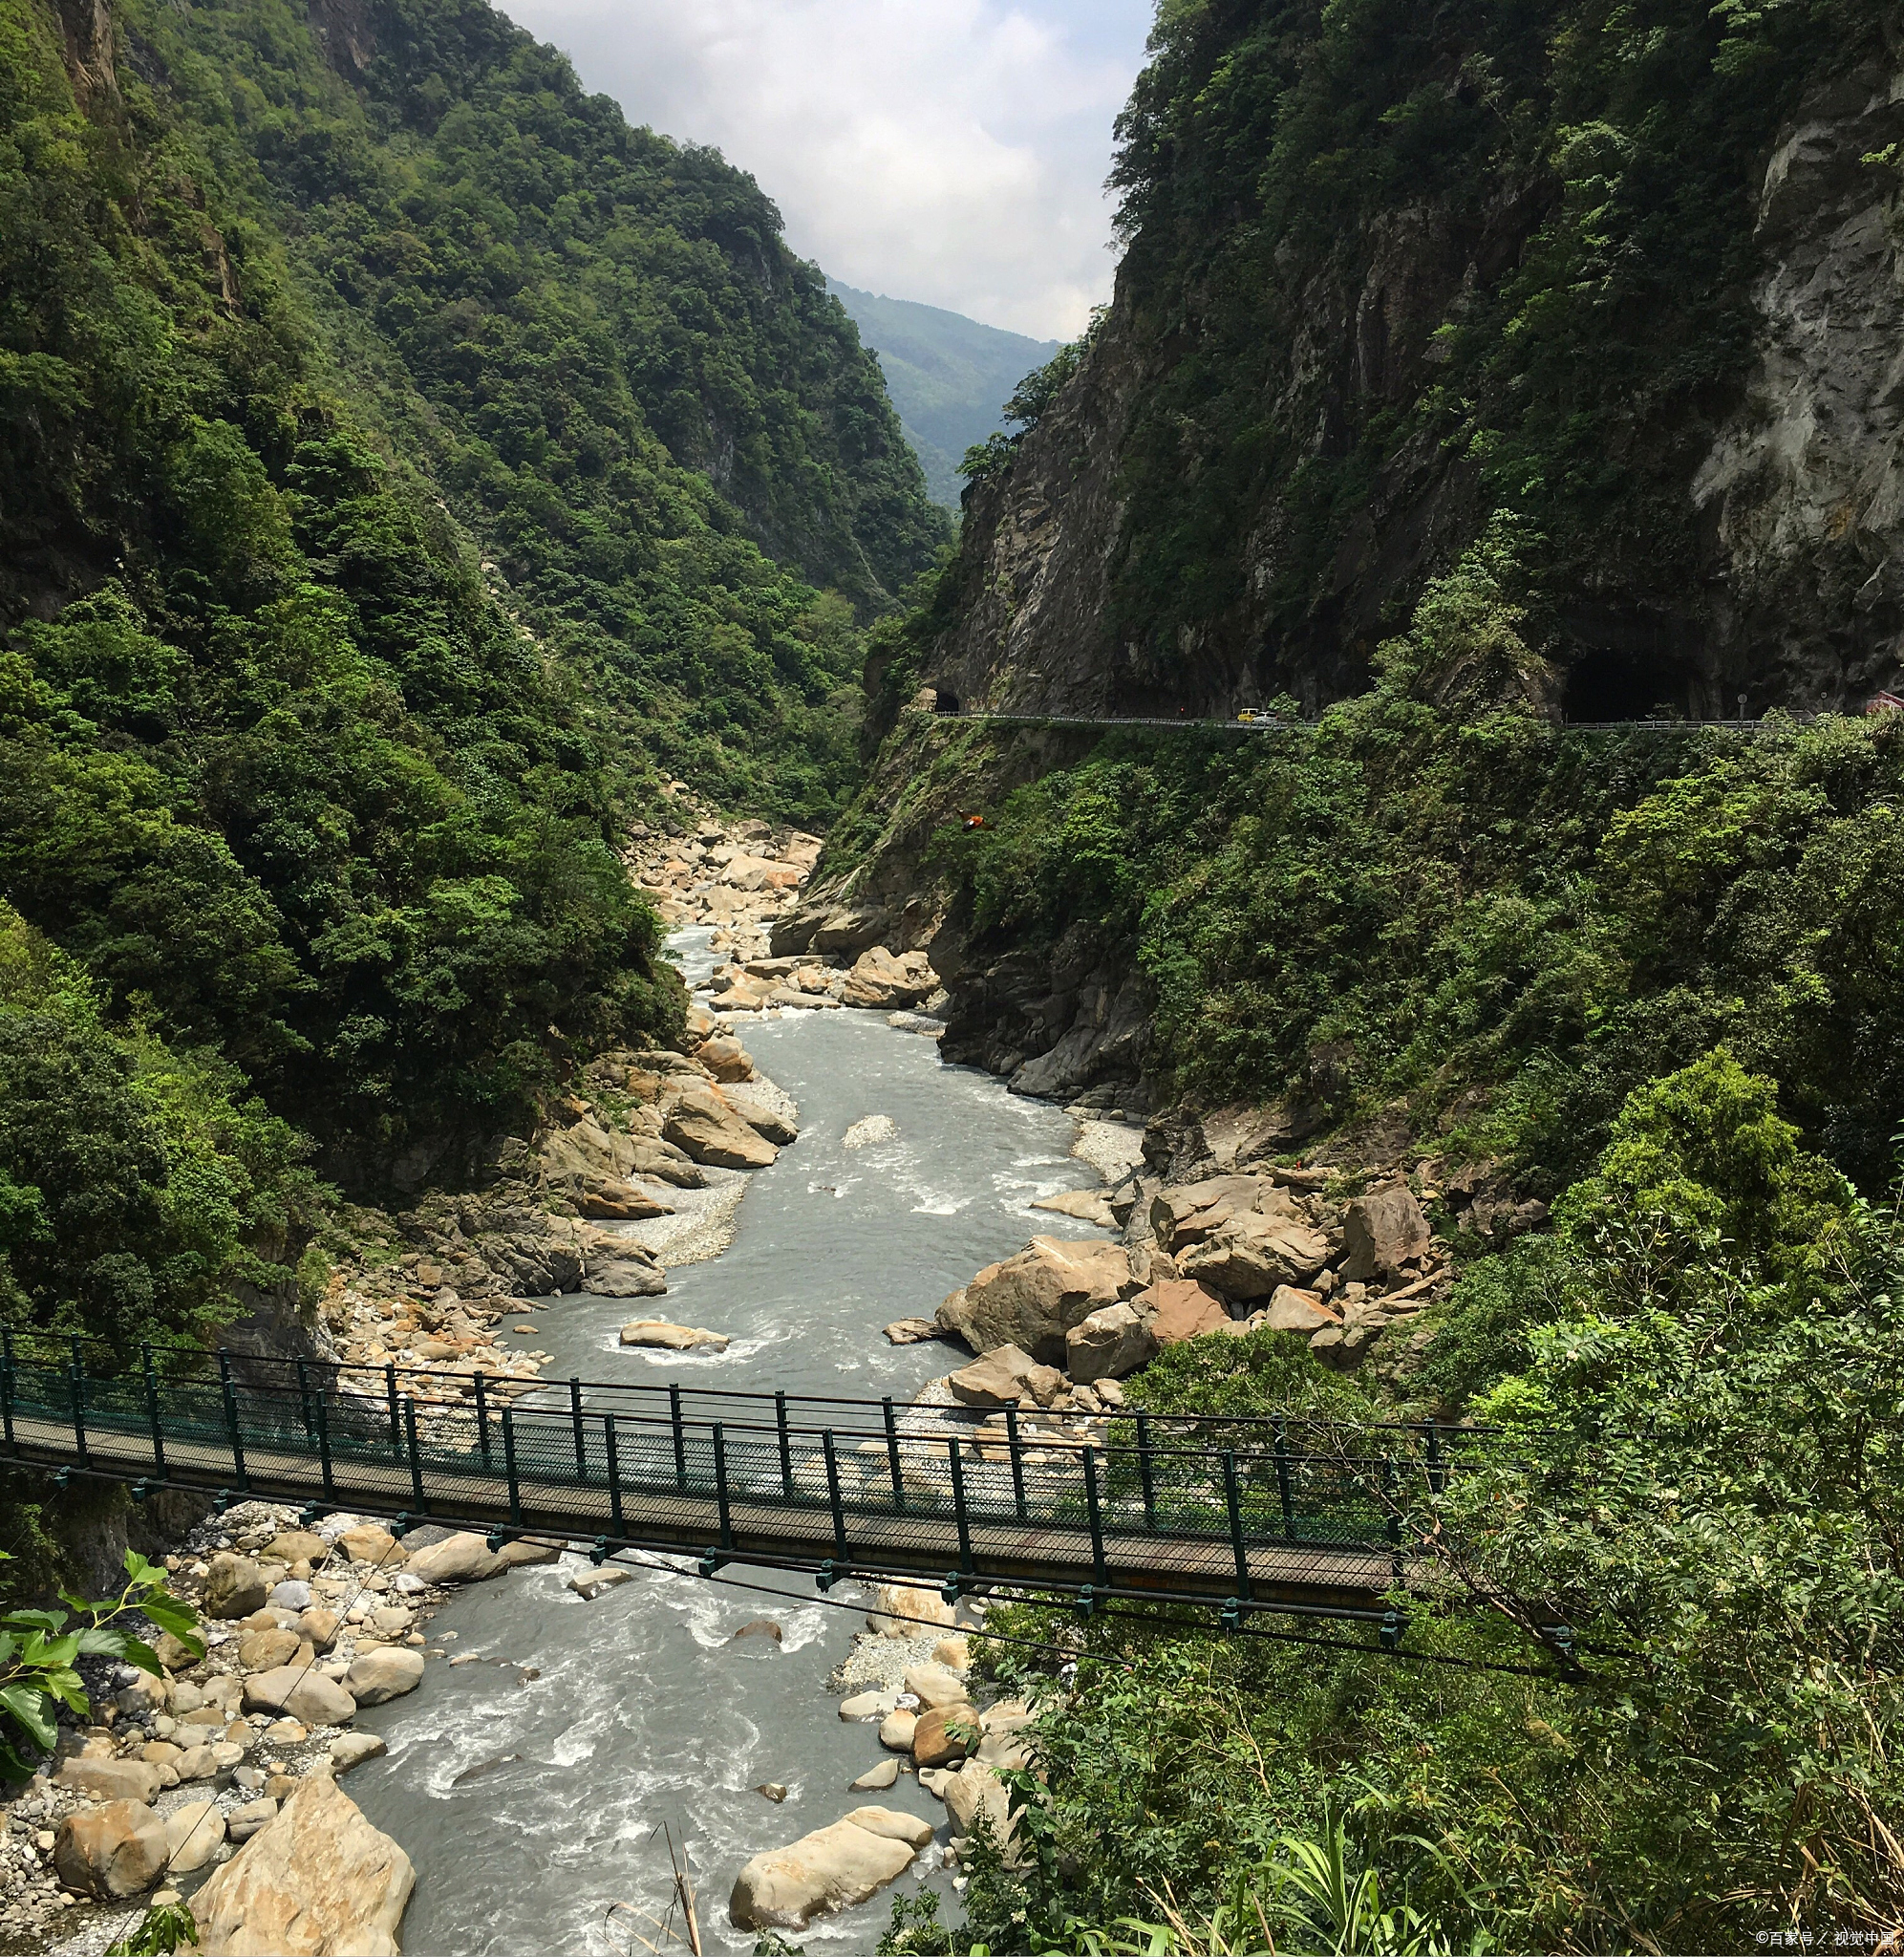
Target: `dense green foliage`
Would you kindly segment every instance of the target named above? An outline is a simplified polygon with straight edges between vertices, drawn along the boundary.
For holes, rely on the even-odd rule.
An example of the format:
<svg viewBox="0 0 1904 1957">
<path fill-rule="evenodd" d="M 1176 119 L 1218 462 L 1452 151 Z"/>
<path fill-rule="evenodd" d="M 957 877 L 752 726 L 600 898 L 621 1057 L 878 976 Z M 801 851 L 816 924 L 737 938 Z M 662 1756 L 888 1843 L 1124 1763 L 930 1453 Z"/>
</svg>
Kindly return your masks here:
<svg viewBox="0 0 1904 1957">
<path fill-rule="evenodd" d="M 1718 1052 L 1630 1097 L 1599 1165 L 1569 1196 L 1555 1236 L 1507 1254 L 1546 1308 L 1506 1370 L 1487 1366 L 1472 1409 L 1506 1430 L 1503 1442 L 1443 1500 L 1441 1614 L 1418 1609 L 1402 1660 L 1336 1648 L 1357 1637 L 1308 1626 L 1325 1648 L 1198 1635 L 1165 1642 L 1110 1622 L 1082 1630 L 1027 1611 L 1031 1626 L 1078 1647 L 1075 1680 L 1001 1648 L 1000 1667 L 1041 1695 L 1043 1782 L 1022 1775 L 1019 1867 L 980 1858 L 967 1930 L 997 1949 L 1080 1949 L 1126 1918 L 1174 1925 L 1161 1948 L 1261 1951 L 1272 1917 L 1284 1952 L 1427 1949 L 1741 1950 L 1764 1930 L 1864 1931 L 1893 1923 L 1904 1897 L 1904 1860 L 1888 1822 L 1903 1794 L 1893 1753 L 1904 1648 L 1900 1420 L 1904 1413 L 1904 1217 L 1867 1210 L 1775 1113 L 1772 1086 Z M 1314 1877 L 1338 1832 L 1341 1896 L 1363 1877 L 1397 1917 L 1386 1941 L 1351 1939 Z M 1578 1641 L 1580 1675 L 1558 1675 L 1533 1629 L 1559 1616 Z M 1475 1308 L 1479 1273 L 1441 1309 L 1450 1331 Z M 1286 1400 L 1291 1380 L 1266 1373 L 1259 1410 Z M 1316 1366 L 1290 1334 L 1289 1346 L 1283 1375 Z M 1208 1404 L 1234 1409 L 1233 1374 Z M 1159 1397 L 1190 1405 L 1178 1379 Z"/>
<path fill-rule="evenodd" d="M 1528 1186 L 1551 1196 L 1587 1169 L 1628 1091 L 1725 1040 L 1744 1063 L 1779 1080 L 1788 1112 L 1854 1176 L 1882 1183 L 1904 1080 L 1904 828 L 1895 812 L 1904 751 L 1891 723 L 1828 720 L 1745 737 L 1688 732 L 1620 742 L 1554 728 L 1512 702 L 1521 663 L 1511 570 L 1491 535 L 1424 595 L 1410 633 L 1383 647 L 1380 685 L 1306 725 L 1246 741 L 1112 737 L 1080 765 L 1049 773 L 1011 795 L 979 831 L 943 830 L 932 858 L 984 943 L 1046 943 L 1081 924 L 1113 968 L 1138 964 L 1157 987 L 1154 1065 L 1207 1097 L 1318 1095 L 1344 1118 L 1409 1096 L 1418 1133 L 1452 1127 L 1449 1147 L 1508 1157 Z"/>
<path fill-rule="evenodd" d="M 829 288 L 854 320 L 865 345 L 874 350 L 908 439 L 920 458 L 933 501 L 952 510 L 959 507 L 958 458 L 996 428 L 1004 403 L 1026 374 L 1044 367 L 1059 351 L 1058 344 L 1001 330 L 938 308 L 877 295 L 829 281 Z"/>
<path fill-rule="evenodd" d="M 1123 450 L 1126 505 L 1116 570 L 1119 639 L 1140 643 L 1160 677 L 1178 658 L 1179 634 L 1237 602 L 1268 504 L 1276 504 L 1269 629 L 1278 636 L 1328 619 L 1337 557 L 1384 469 L 1416 470 L 1439 452 L 1482 500 L 1529 516 L 1545 544 L 1537 580 L 1545 630 L 1562 643 L 1620 643 L 1619 628 L 1698 616 L 1696 518 L 1686 485 L 1744 383 L 1751 352 L 1754 198 L 1775 131 L 1810 77 L 1881 46 L 1886 11 L 1873 0 L 1807 0 L 1766 8 L 1692 0 L 1465 0 L 1428 9 L 1395 0 L 1205 0 L 1161 8 L 1146 68 L 1120 122 L 1124 325 L 1146 376 Z M 1336 339 L 1314 330 L 1316 312 L 1353 322 L 1361 290 L 1382 317 Z"/>
<path fill-rule="evenodd" d="M 521 613 L 652 759 L 716 795 L 806 819 L 824 817 L 850 769 L 854 622 L 929 560 L 946 531 L 885 395 L 879 371 L 817 271 L 785 251 L 775 209 L 750 180 L 711 154 L 627 125 L 611 101 L 583 96 L 566 63 L 478 0 L 397 0 L 367 10 L 367 60 L 352 83 L 327 65 L 300 10 L 286 6 L 140 7 L 132 17 L 161 55 L 236 206 L 283 234 L 289 272 L 313 301 L 332 349 L 481 538 Z"/>
<path fill-rule="evenodd" d="M 280 4 L 180 8 L 126 0 L 73 40 L 45 0 L 11 0 L 0 19 L 0 896 L 94 975 L 97 1009 L 211 1092 L 244 1095 L 230 1066 L 369 1174 L 420 1138 L 518 1120 L 576 1058 L 630 1036 L 673 1033 L 679 988 L 654 962 L 658 926 L 618 861 L 622 828 L 663 768 L 771 813 L 824 817 L 854 766 L 850 684 L 860 657 L 859 623 L 943 536 L 868 356 L 816 272 L 786 254 L 771 204 L 716 157 L 629 127 L 555 56 L 473 0 L 396 0 L 347 20 Z M 93 1049 L 67 1078 L 76 1132 L 129 1063 L 54 1026 L 31 1038 Z M 90 1264 L 119 1254 L 107 1223 Z"/>
<path fill-rule="evenodd" d="M 109 1339 L 118 1351 L 209 1332 L 230 1316 L 240 1287 L 267 1290 L 289 1282 L 318 1190 L 301 1160 L 308 1145 L 252 1096 L 238 1069 L 205 1050 L 175 1051 L 139 1026 L 116 1027 L 108 1022 L 96 985 L 0 904 L 0 1318 Z"/>
</svg>

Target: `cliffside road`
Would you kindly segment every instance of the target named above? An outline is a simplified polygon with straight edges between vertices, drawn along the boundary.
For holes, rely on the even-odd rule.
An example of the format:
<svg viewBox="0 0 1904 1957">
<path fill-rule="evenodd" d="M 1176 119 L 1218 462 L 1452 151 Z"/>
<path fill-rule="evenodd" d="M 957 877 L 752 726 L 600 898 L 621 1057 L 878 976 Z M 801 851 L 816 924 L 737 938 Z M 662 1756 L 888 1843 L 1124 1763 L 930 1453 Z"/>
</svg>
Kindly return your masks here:
<svg viewBox="0 0 1904 1957">
<path fill-rule="evenodd" d="M 1250 720 L 1153 716 L 1078 716 L 972 711 L 932 715 L 939 720 L 1038 726 L 1084 726 L 1113 728 L 1154 727 L 1181 731 L 1227 731 L 1252 734 L 1269 734 L 1313 723 L 1264 718 Z M 1754 719 L 1685 720 L 1652 719 L 1632 720 L 1555 722 L 1556 728 L 1571 733 L 1615 732 L 1683 732 L 1712 730 L 1751 731 L 1768 724 L 1763 717 Z M 1804 724 L 1822 716 L 1799 715 L 1783 717 L 1793 724 Z"/>
</svg>

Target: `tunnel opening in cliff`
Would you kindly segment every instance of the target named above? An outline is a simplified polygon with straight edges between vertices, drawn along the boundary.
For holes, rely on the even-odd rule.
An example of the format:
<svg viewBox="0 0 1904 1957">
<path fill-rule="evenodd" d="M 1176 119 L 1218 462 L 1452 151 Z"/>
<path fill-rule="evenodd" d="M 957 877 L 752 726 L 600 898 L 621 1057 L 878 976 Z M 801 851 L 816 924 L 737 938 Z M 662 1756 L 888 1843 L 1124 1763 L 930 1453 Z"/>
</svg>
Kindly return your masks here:
<svg viewBox="0 0 1904 1957">
<path fill-rule="evenodd" d="M 1694 671 L 1682 662 L 1658 655 L 1597 648 L 1580 655 L 1568 669 L 1562 703 L 1563 717 L 1569 723 L 1617 722 L 1685 716 L 1692 711 L 1696 694 Z"/>
</svg>

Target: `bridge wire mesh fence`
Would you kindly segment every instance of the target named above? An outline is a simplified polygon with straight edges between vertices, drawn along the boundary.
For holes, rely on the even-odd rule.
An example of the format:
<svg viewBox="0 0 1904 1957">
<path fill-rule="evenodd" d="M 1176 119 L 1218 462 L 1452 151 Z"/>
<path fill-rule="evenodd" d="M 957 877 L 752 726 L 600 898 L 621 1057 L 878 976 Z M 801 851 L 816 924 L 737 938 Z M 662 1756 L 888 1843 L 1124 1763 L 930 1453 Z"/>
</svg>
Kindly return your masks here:
<svg viewBox="0 0 1904 1957">
<path fill-rule="evenodd" d="M 1122 1415 L 1092 1423 L 1085 1439 L 1008 1409 L 980 1430 L 945 1411 L 839 1398 L 573 1380 L 560 1383 L 158 1347 L 128 1355 L 85 1337 L 0 1331 L 0 1406 L 10 1451 L 27 1429 L 86 1467 L 96 1454 L 203 1481 L 210 1474 L 245 1491 L 267 1462 L 280 1487 L 287 1459 L 339 1504 L 372 1481 L 410 1492 L 416 1514 L 450 1513 L 478 1496 L 516 1526 L 596 1518 L 605 1537 L 625 1540 L 656 1504 L 701 1504 L 715 1547 L 733 1546 L 736 1516 L 818 1518 L 844 1565 L 905 1526 L 936 1528 L 964 1569 L 975 1570 L 974 1538 L 985 1532 L 1042 1532 L 1088 1540 L 1095 1577 L 1144 1555 L 1143 1545 L 1231 1545 L 1238 1595 L 1250 1594 L 1249 1554 L 1261 1546 L 1393 1554 L 1420 1538 L 1449 1481 L 1488 1457 L 1487 1434 L 1448 1425 Z"/>
</svg>

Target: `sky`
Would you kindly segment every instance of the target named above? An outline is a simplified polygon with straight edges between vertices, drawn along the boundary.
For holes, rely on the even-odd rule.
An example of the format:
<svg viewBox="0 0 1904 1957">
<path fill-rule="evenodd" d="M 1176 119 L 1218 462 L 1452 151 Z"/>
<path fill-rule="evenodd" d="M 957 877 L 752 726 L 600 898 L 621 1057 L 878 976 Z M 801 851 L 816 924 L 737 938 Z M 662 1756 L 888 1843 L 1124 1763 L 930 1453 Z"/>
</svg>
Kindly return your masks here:
<svg viewBox="0 0 1904 1957">
<path fill-rule="evenodd" d="M 846 284 L 896 298 L 919 300 L 1040 338 L 1072 338 L 1111 290 L 1111 203 L 1102 188 L 1111 161 L 1112 122 L 1143 60 L 1153 0 L 500 0 L 511 18 L 571 56 L 586 88 L 614 97 L 630 118 L 680 140 L 711 144 L 755 177 L 782 212 L 791 247 Z"/>
</svg>

